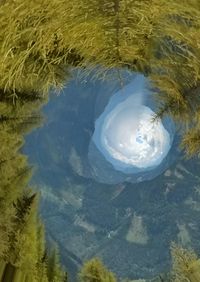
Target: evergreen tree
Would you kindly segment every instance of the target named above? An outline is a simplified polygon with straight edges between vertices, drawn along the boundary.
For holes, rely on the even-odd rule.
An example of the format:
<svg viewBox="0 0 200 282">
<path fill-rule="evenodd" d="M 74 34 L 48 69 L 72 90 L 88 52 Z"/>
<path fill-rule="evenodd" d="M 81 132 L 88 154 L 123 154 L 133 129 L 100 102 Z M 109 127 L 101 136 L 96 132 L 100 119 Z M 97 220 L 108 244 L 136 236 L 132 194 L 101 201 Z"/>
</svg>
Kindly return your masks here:
<svg viewBox="0 0 200 282">
<path fill-rule="evenodd" d="M 13 271 L 13 278 L 17 269 L 19 269 L 23 272 L 28 273 L 30 277 L 34 277 L 35 273 L 35 265 L 36 249 L 35 247 L 37 238 L 36 237 L 36 214 L 35 195 L 30 195 L 23 194 L 20 199 L 19 197 L 16 203 L 14 203 L 15 212 L 15 216 L 13 218 L 13 227 L 9 235 L 9 247 L 4 257 L 4 259 L 7 263 L 5 270 L 4 277 L 5 280 L 6 275 L 10 275 L 11 269 L 12 267 Z"/>
<path fill-rule="evenodd" d="M 173 244 L 171 249 L 172 259 L 172 265 L 173 269 L 174 279 L 173 281 L 178 282 L 188 282 L 186 281 L 195 282 L 199 282 L 200 280 L 200 259 L 198 259 L 197 255 L 192 251 L 184 249 L 181 247 L 174 244 Z"/>
<path fill-rule="evenodd" d="M 48 256 L 45 241 L 45 229 L 43 224 L 39 220 L 38 224 L 37 233 L 37 239 L 36 246 L 37 252 L 36 269 L 36 273 L 37 281 L 48 282 L 47 271 L 48 260 Z"/>
<path fill-rule="evenodd" d="M 47 271 L 48 281 L 51 282 L 59 282 L 66 281 L 66 277 L 65 273 L 62 269 L 60 265 L 59 259 L 59 255 L 57 246 L 54 246 L 54 248 L 52 248 L 50 253 L 48 257 L 47 264 Z"/>
<path fill-rule="evenodd" d="M 85 262 L 79 274 L 79 281 L 82 282 L 115 282 L 117 281 L 115 275 L 107 269 L 99 259 L 95 258 L 94 258 L 86 262 Z"/>
</svg>

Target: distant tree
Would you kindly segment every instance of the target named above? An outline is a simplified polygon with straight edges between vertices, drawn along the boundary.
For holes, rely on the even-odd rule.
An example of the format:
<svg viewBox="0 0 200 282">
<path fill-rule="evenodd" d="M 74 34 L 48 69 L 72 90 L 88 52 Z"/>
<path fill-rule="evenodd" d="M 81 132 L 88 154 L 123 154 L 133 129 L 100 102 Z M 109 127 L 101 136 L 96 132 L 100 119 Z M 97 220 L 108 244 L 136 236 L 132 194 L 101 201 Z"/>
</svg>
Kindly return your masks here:
<svg viewBox="0 0 200 282">
<path fill-rule="evenodd" d="M 8 236 L 8 241 L 7 243 L 8 247 L 4 253 L 2 259 L 6 262 L 4 270 L 2 277 L 2 281 L 9 281 L 14 280 L 15 275 L 18 273 L 18 269 L 22 264 L 21 259 L 27 260 L 27 254 L 25 258 L 23 254 L 21 255 L 22 251 L 23 253 L 25 248 L 21 248 L 24 247 L 24 243 L 27 239 L 27 235 L 24 231 L 26 228 L 28 217 L 30 213 L 35 195 L 31 195 L 30 197 L 23 195 L 22 198 L 17 200 L 16 204 L 14 204 L 14 210 L 15 212 L 13 217 L 12 218 L 12 228 L 9 233 Z M 29 270 L 31 273 L 30 269 L 31 269 L 29 264 Z"/>
<path fill-rule="evenodd" d="M 13 224 L 13 227 L 8 237 L 9 239 L 8 245 L 8 249 L 4 256 L 4 259 L 7 263 L 7 267 L 10 269 L 11 267 L 20 268 L 25 274 L 28 270 L 30 276 L 35 276 L 36 247 L 36 243 L 37 239 L 36 234 L 36 208 L 37 206 L 35 202 L 35 194 L 29 195 L 25 192 L 21 197 L 17 199 L 16 204 L 14 202 L 15 214 L 12 220 Z M 8 272 L 11 270 L 6 271 Z"/>
<path fill-rule="evenodd" d="M 37 235 L 36 250 L 37 255 L 36 264 L 36 273 L 37 281 L 48 282 L 47 272 L 48 256 L 45 239 L 45 228 L 43 224 L 40 220 L 38 220 L 37 229 Z"/>
<path fill-rule="evenodd" d="M 78 276 L 80 282 L 115 282 L 117 281 L 115 275 L 107 269 L 99 259 L 95 258 L 93 258 L 85 263 L 82 268 Z"/>
<path fill-rule="evenodd" d="M 47 264 L 47 271 L 48 281 L 51 282 L 62 282 L 66 281 L 66 275 L 62 268 L 61 269 L 60 263 L 58 250 L 57 246 L 55 246 L 51 249 L 50 253 L 48 257 Z"/>
<path fill-rule="evenodd" d="M 69 282 L 68 277 L 68 273 L 66 271 L 64 274 L 64 278 L 63 282 Z"/>
<path fill-rule="evenodd" d="M 4 254 L 2 262 L 2 270 L 0 265 L 0 278 L 4 282 L 11 281 L 15 282 L 22 281 L 22 279 L 33 282 L 61 282 L 67 281 L 67 274 L 61 268 L 59 260 L 58 250 L 55 248 L 48 254 L 45 245 L 44 228 L 42 224 L 38 219 L 37 210 L 37 202 L 36 195 L 25 192 L 14 204 L 15 212 L 13 227 L 8 237 L 8 248 Z"/>
</svg>

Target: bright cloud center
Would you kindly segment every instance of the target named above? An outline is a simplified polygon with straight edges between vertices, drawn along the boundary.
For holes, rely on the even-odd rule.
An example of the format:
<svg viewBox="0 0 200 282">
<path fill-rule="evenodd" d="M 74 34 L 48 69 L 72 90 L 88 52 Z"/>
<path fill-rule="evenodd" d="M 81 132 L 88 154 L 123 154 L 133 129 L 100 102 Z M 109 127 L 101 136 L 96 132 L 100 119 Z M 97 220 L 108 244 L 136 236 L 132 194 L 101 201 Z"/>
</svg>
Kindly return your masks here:
<svg viewBox="0 0 200 282">
<path fill-rule="evenodd" d="M 154 166 L 160 164 L 162 160 L 166 155 L 170 148 L 170 138 L 169 134 L 162 124 L 161 120 L 152 123 L 152 118 L 155 113 L 150 108 L 143 105 L 138 105 L 135 108 L 133 96 L 129 96 L 126 100 L 114 108 L 106 117 L 103 124 L 101 134 L 101 143 L 108 153 L 113 159 L 125 164 L 142 168 Z"/>
<path fill-rule="evenodd" d="M 150 168 L 160 164 L 169 151 L 170 147 L 170 136 L 168 132 L 164 127 L 161 120 L 154 122 L 151 120 L 155 113 L 148 107 L 143 105 L 139 96 L 133 94 L 128 96 L 125 100 L 119 102 L 109 111 L 103 114 L 105 116 L 100 116 L 95 129 L 99 136 L 100 140 L 96 139 L 95 143 L 106 159 L 117 169 L 125 167 Z"/>
</svg>

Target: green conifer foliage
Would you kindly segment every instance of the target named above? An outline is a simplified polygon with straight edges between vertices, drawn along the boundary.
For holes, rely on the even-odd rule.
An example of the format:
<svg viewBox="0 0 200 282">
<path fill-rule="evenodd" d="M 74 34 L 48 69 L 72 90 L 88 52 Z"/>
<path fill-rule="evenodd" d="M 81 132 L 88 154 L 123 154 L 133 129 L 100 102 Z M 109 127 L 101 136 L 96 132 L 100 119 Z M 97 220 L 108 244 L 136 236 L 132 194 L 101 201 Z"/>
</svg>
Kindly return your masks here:
<svg viewBox="0 0 200 282">
<path fill-rule="evenodd" d="M 161 26 L 166 17 L 173 9 L 172 1 L 155 0 L 151 1 L 143 0 L 139 1 L 129 0 L 110 0 L 106 1 L 90 0 L 83 0 L 79 1 L 73 0 L 66 4 L 67 8 L 69 31 L 68 37 L 70 38 L 69 43 L 71 48 L 75 48 L 83 58 L 82 64 L 87 68 L 92 67 L 96 68 L 97 64 L 107 68 L 124 67 L 128 67 L 134 70 L 144 71 L 144 69 L 149 67 L 152 50 L 152 43 L 156 36 L 155 31 Z"/>
<path fill-rule="evenodd" d="M 45 245 L 44 230 L 38 216 L 38 203 L 36 195 L 29 190 L 29 183 L 32 171 L 27 161 L 27 157 L 22 154 L 20 150 L 24 142 L 24 135 L 32 129 L 40 124 L 41 120 L 39 110 L 45 100 L 41 93 L 31 92 L 22 92 L 18 91 L 16 97 L 9 94 L 13 91 L 6 91 L 5 89 L 0 91 L 0 180 L 0 268 L 0 280 L 4 282 L 10 281 L 17 282 L 29 281 L 32 282 L 48 282 L 47 271 L 47 259 L 45 259 Z"/>
<path fill-rule="evenodd" d="M 82 282 L 115 282 L 117 281 L 115 275 L 106 268 L 101 261 L 97 258 L 93 258 L 85 263 L 82 268 L 79 274 L 79 281 Z"/>
<path fill-rule="evenodd" d="M 200 70 L 200 50 L 199 46 L 200 30 L 200 5 L 198 0 L 169 1 L 161 0 L 108 0 L 104 1 L 94 0 L 75 0 L 69 1 L 61 0 L 15 1 L 7 0 L 2 3 L 0 13 L 0 89 L 4 89 L 7 97 L 11 98 L 15 101 L 23 92 L 24 98 L 29 99 L 38 95 L 37 93 L 47 93 L 51 87 L 61 89 L 66 81 L 69 67 L 74 66 L 83 67 L 87 75 L 91 70 L 95 70 L 95 76 L 107 77 L 108 69 L 127 67 L 132 70 L 147 74 L 159 90 L 155 96 L 159 106 L 157 118 L 169 113 L 182 127 L 183 137 L 182 146 L 189 155 L 199 152 L 199 146 L 200 124 L 199 120 L 200 104 L 199 98 L 200 84 L 199 74 Z"/>
<path fill-rule="evenodd" d="M 17 95 L 17 92 L 22 92 L 30 96 L 30 92 L 41 93 L 47 93 L 50 87 L 61 87 L 66 79 L 67 75 L 67 69 L 68 61 L 72 63 L 79 59 L 72 50 L 68 51 L 67 40 L 63 45 L 63 36 L 61 28 L 65 30 L 64 20 L 67 16 L 64 12 L 63 6 L 65 1 L 61 0 L 46 1 L 27 1 L 19 0 L 15 1 L 7 0 L 0 10 L 0 60 L 0 88 L 12 92 L 11 95 Z"/>
<path fill-rule="evenodd" d="M 27 101 L 27 96 L 21 93 L 13 105 L 13 99 L 5 95 L 2 97 L 0 104 L 1 113 L 0 120 L 0 140 L 1 144 L 0 151 L 0 239 L 0 280 L 4 282 L 10 281 L 17 282 L 27 281 L 34 282 L 48 282 L 47 271 L 47 266 L 48 256 L 46 255 L 44 230 L 43 226 L 38 217 L 38 201 L 36 195 L 29 190 L 28 186 L 32 172 L 27 162 L 27 158 L 19 152 L 23 143 L 23 135 L 32 128 L 37 125 L 41 119 L 38 110 L 43 102 L 43 98 L 38 100 L 36 96 L 30 97 Z"/>
<path fill-rule="evenodd" d="M 52 248 L 50 253 L 48 257 L 47 264 L 47 271 L 48 281 L 51 282 L 57 282 L 64 281 L 65 277 L 65 273 L 60 266 L 60 262 L 58 250 L 57 246 L 54 246 L 54 248 Z"/>
<path fill-rule="evenodd" d="M 174 244 L 173 244 L 171 249 L 172 259 L 172 264 L 174 277 L 174 281 L 177 282 L 189 282 L 187 281 L 194 282 L 199 282 L 200 280 L 200 259 L 198 259 L 197 255 L 192 251 L 184 249 L 181 247 Z"/>
<path fill-rule="evenodd" d="M 36 269 L 36 276 L 38 281 L 48 282 L 47 271 L 48 258 L 45 241 L 45 229 L 43 224 L 40 220 L 37 225 L 38 226 L 37 231 L 37 235 L 36 248 L 37 252 Z"/>
</svg>

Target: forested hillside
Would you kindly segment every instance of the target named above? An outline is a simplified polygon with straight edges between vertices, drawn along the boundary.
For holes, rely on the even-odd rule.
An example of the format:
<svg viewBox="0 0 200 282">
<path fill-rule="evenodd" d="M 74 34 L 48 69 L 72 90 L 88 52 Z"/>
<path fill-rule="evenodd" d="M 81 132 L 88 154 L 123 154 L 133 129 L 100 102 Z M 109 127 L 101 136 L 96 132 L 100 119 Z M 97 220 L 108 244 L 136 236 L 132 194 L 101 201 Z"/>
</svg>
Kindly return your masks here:
<svg viewBox="0 0 200 282">
<path fill-rule="evenodd" d="M 67 275 L 60 265 L 56 249 L 48 250 L 45 241 L 45 228 L 38 214 L 38 208 L 39 196 L 29 186 L 32 170 L 28 163 L 26 156 L 21 153 L 25 135 L 37 126 L 41 126 L 43 121 L 40 111 L 41 106 L 48 101 L 49 92 L 53 89 L 59 92 L 70 78 L 70 72 L 72 68 L 83 69 L 86 75 L 91 74 L 102 79 L 109 79 L 108 70 L 124 68 L 142 73 L 149 77 L 155 87 L 155 99 L 158 105 L 158 110 L 156 118 L 165 115 L 170 115 L 177 122 L 182 138 L 181 146 L 189 156 L 200 153 L 200 9 L 200 0 L 167 1 L 163 0 L 107 0 L 103 1 L 93 0 L 54 0 L 50 1 L 46 0 L 2 0 L 0 4 L 0 158 L 0 275 L 2 281 L 67 281 Z M 172 252 L 175 257 L 175 281 L 190 281 L 198 282 L 200 278 L 198 271 L 199 262 L 195 256 L 176 249 Z M 88 262 L 78 276 L 81 282 L 104 281 L 112 282 L 117 280 L 114 275 L 104 270 L 102 265 L 94 261 L 100 270 L 101 274 L 94 278 L 94 274 L 89 275 L 84 273 L 93 269 Z M 124 84 L 119 72 L 117 78 Z"/>
</svg>

